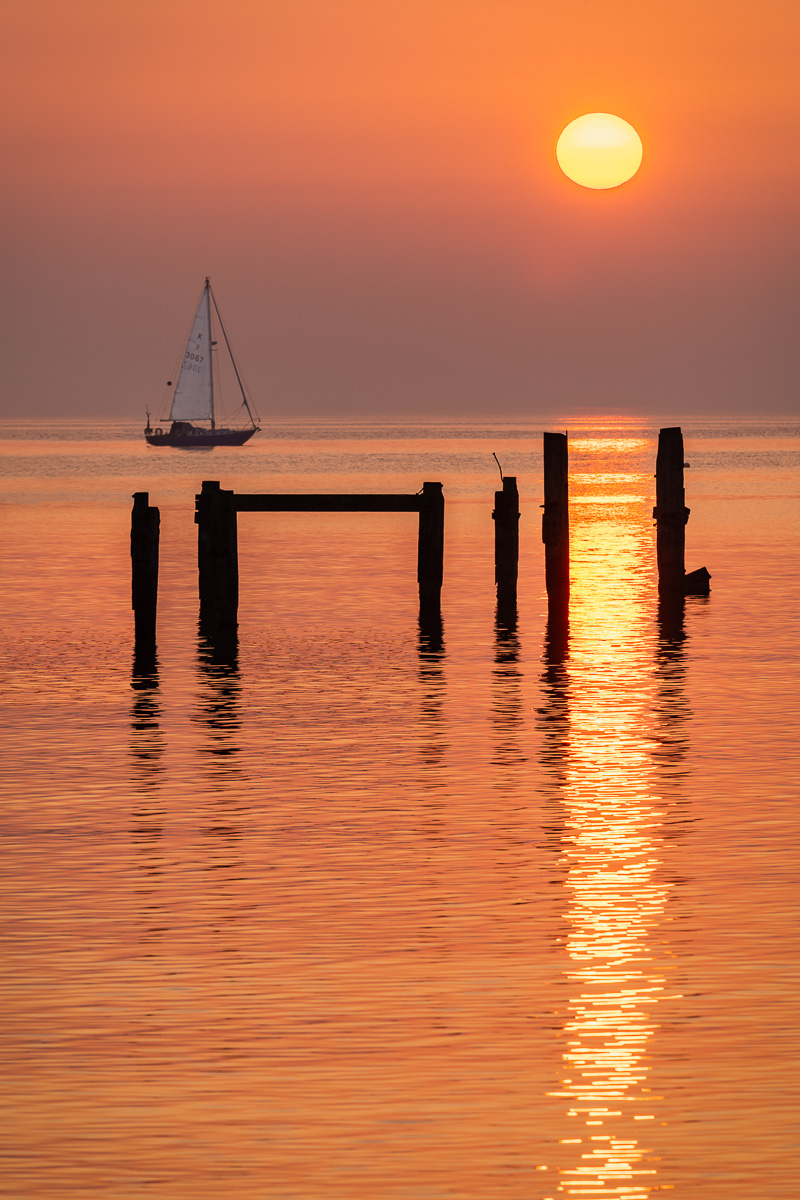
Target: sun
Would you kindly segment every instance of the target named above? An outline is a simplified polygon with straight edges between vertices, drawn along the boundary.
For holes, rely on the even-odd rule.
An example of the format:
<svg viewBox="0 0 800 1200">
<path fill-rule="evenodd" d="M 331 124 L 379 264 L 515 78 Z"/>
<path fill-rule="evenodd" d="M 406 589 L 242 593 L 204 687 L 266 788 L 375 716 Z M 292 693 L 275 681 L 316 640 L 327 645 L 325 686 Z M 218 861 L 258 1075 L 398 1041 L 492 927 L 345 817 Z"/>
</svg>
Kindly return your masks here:
<svg viewBox="0 0 800 1200">
<path fill-rule="evenodd" d="M 639 169 L 643 155 L 642 142 L 636 130 L 628 122 L 617 116 L 606 113 L 590 113 L 579 117 L 567 125 L 557 141 L 556 154 L 559 165 L 564 174 L 583 187 L 594 189 L 608 189 L 617 187 L 632 178 Z"/>
</svg>

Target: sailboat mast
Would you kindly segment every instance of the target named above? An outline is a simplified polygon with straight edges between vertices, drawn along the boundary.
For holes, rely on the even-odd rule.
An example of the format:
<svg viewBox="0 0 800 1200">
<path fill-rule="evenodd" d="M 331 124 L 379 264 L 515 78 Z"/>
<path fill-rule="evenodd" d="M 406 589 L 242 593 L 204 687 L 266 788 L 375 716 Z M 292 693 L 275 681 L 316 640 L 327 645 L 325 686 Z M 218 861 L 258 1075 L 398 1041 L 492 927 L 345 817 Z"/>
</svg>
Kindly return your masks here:
<svg viewBox="0 0 800 1200">
<path fill-rule="evenodd" d="M 208 351 L 210 358 L 210 369 L 209 373 L 210 383 L 210 415 L 211 429 L 215 430 L 215 406 L 214 383 L 213 340 L 211 326 L 211 313 L 210 298 L 211 294 L 210 281 L 209 277 L 205 278 L 205 297 L 207 309 L 207 323 L 209 343 Z"/>
</svg>

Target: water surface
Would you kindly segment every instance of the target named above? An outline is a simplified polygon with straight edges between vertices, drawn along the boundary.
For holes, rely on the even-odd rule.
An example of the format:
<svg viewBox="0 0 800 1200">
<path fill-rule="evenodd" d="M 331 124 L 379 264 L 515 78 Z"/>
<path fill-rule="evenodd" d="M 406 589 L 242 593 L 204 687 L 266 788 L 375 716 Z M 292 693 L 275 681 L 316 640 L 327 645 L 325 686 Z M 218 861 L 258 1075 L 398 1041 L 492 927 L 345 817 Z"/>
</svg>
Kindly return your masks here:
<svg viewBox="0 0 800 1200">
<path fill-rule="evenodd" d="M 560 424 L 383 425 L 345 423 L 274 425 L 243 449 L 202 453 L 148 448 L 135 428 L 6 424 L 0 429 L 3 731 L 4 1058 L 2 1194 L 43 1200 L 63 1196 L 320 1200 L 557 1200 L 561 1198 L 775 1200 L 796 1196 L 798 1015 L 796 598 L 800 429 L 771 424 L 687 424 L 687 567 L 708 566 L 713 591 L 677 612 L 659 612 L 654 583 L 653 477 L 657 428 L 633 421 L 571 428 L 572 597 L 568 621 L 548 620 L 540 536 L 541 430 Z M 195 493 L 205 477 L 241 491 L 417 491 L 425 480 L 443 481 L 447 508 L 442 622 L 419 626 L 415 518 L 406 514 L 242 514 L 239 644 L 222 652 L 197 634 Z M 133 658 L 129 546 L 131 492 L 145 490 L 162 511 L 158 652 L 154 662 Z M 519 483 L 522 504 L 520 592 L 517 619 L 497 616 L 493 591 L 493 451 Z"/>
</svg>

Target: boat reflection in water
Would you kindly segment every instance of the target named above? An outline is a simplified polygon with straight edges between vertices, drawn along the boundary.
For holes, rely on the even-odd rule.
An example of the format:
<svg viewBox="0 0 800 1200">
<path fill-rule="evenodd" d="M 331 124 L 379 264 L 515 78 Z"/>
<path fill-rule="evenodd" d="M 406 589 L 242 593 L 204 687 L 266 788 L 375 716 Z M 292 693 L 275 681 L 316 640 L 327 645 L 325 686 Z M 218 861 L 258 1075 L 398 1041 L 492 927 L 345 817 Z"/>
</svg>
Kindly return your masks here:
<svg viewBox="0 0 800 1200">
<path fill-rule="evenodd" d="M 563 619 L 551 619 L 544 677 L 550 738 L 545 754 L 562 758 L 557 784 L 562 808 L 558 831 L 561 875 L 565 892 L 564 931 L 568 964 L 565 974 L 568 998 L 562 1018 L 564 1076 L 556 1095 L 566 1101 L 566 1127 L 559 1154 L 558 1181 L 550 1195 L 646 1200 L 657 1187 L 657 1163 L 649 1133 L 659 1118 L 657 1098 L 648 1087 L 649 1046 L 659 1026 L 659 1007 L 668 990 L 654 947 L 671 886 L 661 867 L 664 813 L 656 775 L 658 681 L 654 663 L 656 644 L 648 479 L 618 471 L 625 445 L 614 445 L 615 472 L 581 473 L 581 441 L 571 441 L 577 494 L 572 507 L 572 585 L 568 631 Z M 602 447 L 585 447 L 593 463 Z"/>
</svg>

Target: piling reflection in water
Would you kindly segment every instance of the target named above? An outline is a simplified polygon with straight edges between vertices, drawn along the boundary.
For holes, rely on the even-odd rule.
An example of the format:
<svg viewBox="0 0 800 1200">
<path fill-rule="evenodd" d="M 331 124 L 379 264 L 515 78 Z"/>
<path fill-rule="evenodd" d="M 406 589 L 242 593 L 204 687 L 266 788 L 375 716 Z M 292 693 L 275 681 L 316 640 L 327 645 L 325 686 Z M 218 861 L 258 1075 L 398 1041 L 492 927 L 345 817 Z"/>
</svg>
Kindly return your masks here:
<svg viewBox="0 0 800 1200">
<path fill-rule="evenodd" d="M 134 693 L 130 717 L 131 733 L 130 746 L 133 770 L 132 781 L 137 791 L 145 792 L 157 786 L 163 767 L 164 736 L 160 727 L 161 711 L 158 688 L 159 684 L 158 660 L 154 648 L 149 648 L 144 652 L 137 649 L 134 656 L 131 674 L 131 687 Z"/>
<path fill-rule="evenodd" d="M 664 799 L 680 799 L 680 794 L 670 785 L 680 782 L 684 773 L 682 764 L 688 750 L 688 731 L 691 713 L 685 694 L 687 632 L 685 626 L 685 599 L 681 597 L 673 602 L 660 601 L 658 609 L 658 635 L 655 664 L 656 693 L 654 763 L 658 771 L 660 791 Z"/>
<path fill-rule="evenodd" d="M 198 719 L 210 735 L 201 744 L 201 752 L 217 758 L 230 759 L 240 753 L 241 707 L 241 683 L 238 661 L 238 638 L 236 632 L 212 633 L 201 623 L 199 629 L 197 665 L 200 685 L 198 696 Z M 226 773 L 232 769 L 232 763 L 220 766 Z"/>
<path fill-rule="evenodd" d="M 569 678 L 567 667 L 569 648 L 569 618 L 568 601 L 561 600 L 549 607 L 543 654 L 542 690 L 544 703 L 538 710 L 538 722 L 542 734 L 541 764 L 548 786 L 545 793 L 546 818 L 543 828 L 543 847 L 558 856 L 555 869 L 559 870 L 564 833 L 563 788 L 565 784 L 570 732 L 569 723 Z"/>
<path fill-rule="evenodd" d="M 563 619 L 549 624 L 544 683 L 549 732 L 545 744 L 550 773 L 559 783 L 564 826 L 558 831 L 566 899 L 567 1002 L 562 1024 L 564 1075 L 558 1094 L 567 1104 L 558 1189 L 560 1195 L 645 1200 L 657 1185 L 651 1143 L 642 1131 L 656 1121 L 658 1102 L 648 1087 L 648 1044 L 658 1028 L 657 1007 L 666 994 L 666 982 L 655 967 L 654 936 L 663 915 L 670 887 L 660 871 L 663 813 L 654 786 L 654 717 L 658 691 L 653 669 L 652 580 L 648 578 L 649 530 L 642 513 L 647 497 L 615 496 L 620 481 L 598 475 L 592 481 L 598 505 L 590 491 L 573 527 L 573 576 L 569 628 Z"/>
<path fill-rule="evenodd" d="M 442 766 L 448 745 L 445 735 L 444 705 L 445 687 L 444 663 L 445 655 L 444 627 L 440 612 L 421 610 L 418 623 L 418 642 L 419 674 L 422 687 L 420 718 L 421 740 L 421 755 L 424 766 L 437 768 Z M 428 781 L 442 787 L 444 781 L 437 777 Z"/>
<path fill-rule="evenodd" d="M 131 671 L 131 688 L 137 693 L 156 690 L 159 686 L 159 665 L 155 645 L 151 644 L 147 646 L 135 645 Z"/>
<path fill-rule="evenodd" d="M 163 842 L 165 814 L 161 790 L 165 783 L 165 735 L 162 727 L 162 713 L 159 688 L 159 668 L 154 643 L 145 647 L 138 646 L 134 655 L 131 677 L 133 696 L 130 721 L 131 783 L 135 794 L 131 811 L 130 837 L 140 881 L 137 887 L 141 940 L 146 943 L 160 939 L 164 925 L 163 906 L 159 892 L 164 870 Z"/>
<path fill-rule="evenodd" d="M 241 837 L 243 786 L 246 782 L 240 766 L 242 726 L 238 636 L 235 630 L 212 631 L 201 621 L 198 628 L 198 720 L 206 734 L 198 748 L 203 756 L 211 790 L 208 814 L 201 828 L 213 850 L 203 869 L 214 872 L 216 881 L 221 882 L 220 872 L 231 871 L 238 863 L 232 852 Z"/>
<path fill-rule="evenodd" d="M 520 740 L 524 732 L 525 718 L 520 661 L 521 648 L 517 625 L 517 604 L 498 604 L 495 622 L 495 645 L 491 717 L 494 734 L 494 751 L 492 766 L 500 769 L 494 773 L 495 787 L 516 790 L 521 780 L 515 770 L 526 763 Z"/>
</svg>

